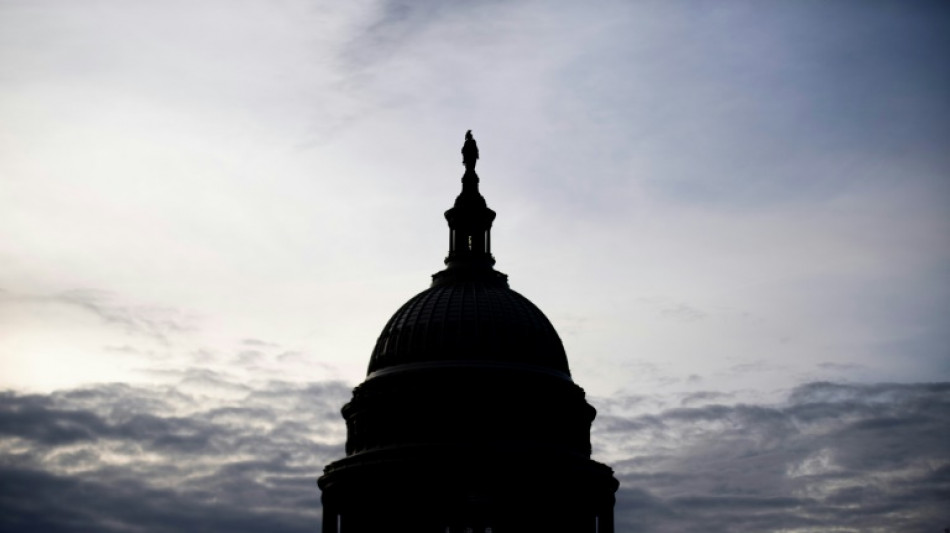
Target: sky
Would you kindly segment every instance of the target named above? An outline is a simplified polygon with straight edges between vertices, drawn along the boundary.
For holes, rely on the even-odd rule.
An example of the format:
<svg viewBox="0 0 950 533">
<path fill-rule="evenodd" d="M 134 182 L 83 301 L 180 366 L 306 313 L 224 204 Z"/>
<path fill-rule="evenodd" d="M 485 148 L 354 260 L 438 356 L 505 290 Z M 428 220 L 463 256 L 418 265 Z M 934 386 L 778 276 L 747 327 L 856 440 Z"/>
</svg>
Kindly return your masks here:
<svg viewBox="0 0 950 533">
<path fill-rule="evenodd" d="M 611 464 L 621 482 L 616 514 L 623 531 L 939 531 L 950 526 L 950 451 L 945 445 L 950 415 L 950 8 L 941 1 L 510 2 L 280 1 L 1 0 L 0 16 L 0 531 L 313 531 L 321 514 L 315 479 L 325 464 L 342 456 L 345 430 L 338 410 L 363 378 L 375 340 L 390 315 L 441 270 L 449 239 L 443 214 L 460 190 L 463 133 L 471 128 L 479 144 L 481 192 L 498 215 L 491 234 L 496 267 L 549 317 L 564 341 L 574 378 L 600 413 L 591 430 L 595 459 Z"/>
</svg>

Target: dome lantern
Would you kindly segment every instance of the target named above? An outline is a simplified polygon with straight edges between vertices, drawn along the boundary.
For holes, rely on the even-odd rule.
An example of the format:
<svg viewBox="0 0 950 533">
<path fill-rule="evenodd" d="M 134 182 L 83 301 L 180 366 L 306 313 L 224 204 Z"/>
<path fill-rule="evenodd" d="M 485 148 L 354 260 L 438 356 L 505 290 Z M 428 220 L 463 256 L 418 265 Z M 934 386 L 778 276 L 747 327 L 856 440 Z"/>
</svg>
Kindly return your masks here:
<svg viewBox="0 0 950 533">
<path fill-rule="evenodd" d="M 496 213 L 488 207 L 478 188 L 479 178 L 474 169 L 478 154 L 478 147 L 469 129 L 462 151 L 466 170 L 462 178 L 462 189 L 453 206 L 444 213 L 449 226 L 449 252 L 444 262 L 448 269 L 435 275 L 433 280 L 434 284 L 447 281 L 460 275 L 491 277 L 504 280 L 503 274 L 492 271 L 495 261 L 491 253 L 491 229 Z"/>
</svg>

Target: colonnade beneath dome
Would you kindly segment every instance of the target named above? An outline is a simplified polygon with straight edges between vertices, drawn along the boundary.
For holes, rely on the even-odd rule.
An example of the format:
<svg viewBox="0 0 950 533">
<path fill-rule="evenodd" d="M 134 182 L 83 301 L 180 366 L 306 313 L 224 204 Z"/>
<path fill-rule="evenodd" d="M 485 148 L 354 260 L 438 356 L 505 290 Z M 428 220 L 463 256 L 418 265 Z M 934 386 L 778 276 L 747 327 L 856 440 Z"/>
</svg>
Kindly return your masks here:
<svg viewBox="0 0 950 533">
<path fill-rule="evenodd" d="M 405 451 L 407 455 L 416 454 L 417 460 L 406 461 L 404 455 L 394 450 L 359 454 L 337 462 L 323 480 L 323 533 L 381 533 L 385 532 L 452 533 L 508 533 L 537 532 L 575 533 L 614 533 L 613 510 L 617 483 L 608 467 L 588 459 L 548 457 L 535 461 L 521 457 L 485 456 L 469 460 L 447 461 L 444 456 L 435 462 L 419 458 L 437 454 Z"/>
<path fill-rule="evenodd" d="M 615 533 L 612 507 L 592 516 L 571 517 L 567 516 L 538 518 L 534 519 L 522 517 L 515 520 L 502 518 L 487 518 L 467 520 L 454 520 L 447 525 L 444 520 L 425 515 L 425 509 L 417 510 L 420 513 L 401 521 L 397 516 L 384 513 L 376 513 L 372 516 L 353 514 L 340 514 L 325 506 L 322 533 L 382 533 L 399 532 L 428 533 L 513 533 L 530 532 Z"/>
</svg>

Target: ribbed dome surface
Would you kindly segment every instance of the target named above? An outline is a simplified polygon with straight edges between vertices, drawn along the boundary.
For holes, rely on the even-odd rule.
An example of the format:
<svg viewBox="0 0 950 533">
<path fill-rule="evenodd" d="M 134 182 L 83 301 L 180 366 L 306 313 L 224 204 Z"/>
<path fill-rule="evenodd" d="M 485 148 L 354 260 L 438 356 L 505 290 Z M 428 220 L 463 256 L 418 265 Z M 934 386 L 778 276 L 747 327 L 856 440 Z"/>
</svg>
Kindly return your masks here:
<svg viewBox="0 0 950 533">
<path fill-rule="evenodd" d="M 412 298 L 397 311 L 387 324 L 378 339 L 369 364 L 369 373 L 404 364 L 467 360 L 506 362 L 535 365 L 569 374 L 567 359 L 562 343 L 551 323 L 535 305 L 503 283 L 488 279 L 467 279 L 434 286 Z"/>
</svg>

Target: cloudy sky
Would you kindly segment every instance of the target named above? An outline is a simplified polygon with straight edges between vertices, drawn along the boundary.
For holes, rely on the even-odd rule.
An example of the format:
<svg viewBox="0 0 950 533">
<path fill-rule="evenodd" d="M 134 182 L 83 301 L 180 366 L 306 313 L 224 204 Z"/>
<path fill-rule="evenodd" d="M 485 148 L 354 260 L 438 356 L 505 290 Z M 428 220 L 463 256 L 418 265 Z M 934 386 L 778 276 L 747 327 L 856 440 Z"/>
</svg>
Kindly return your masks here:
<svg viewBox="0 0 950 533">
<path fill-rule="evenodd" d="M 622 482 L 616 516 L 627 531 L 939 531 L 950 526 L 950 449 L 950 92 L 950 7 L 940 1 L 654 2 L 440 2 L 0 0 L 0 391 L 0 528 L 4 531 L 313 531 L 321 516 L 315 480 L 325 463 L 342 455 L 344 432 L 338 410 L 363 375 L 376 337 L 392 311 L 426 286 L 448 250 L 444 212 L 459 191 L 464 130 L 473 129 L 481 151 L 481 190 L 497 214 L 492 251 L 513 287 L 544 309 L 562 336 L 574 375 L 600 413 L 592 432 L 596 459 L 612 464 Z"/>
</svg>

